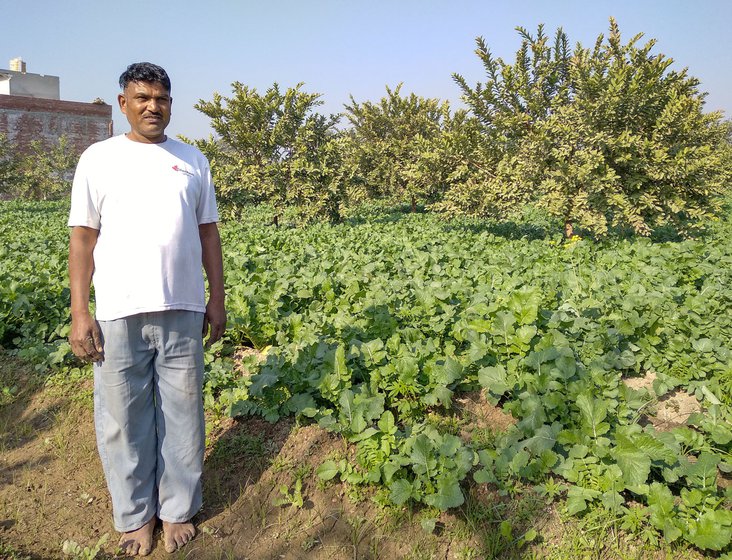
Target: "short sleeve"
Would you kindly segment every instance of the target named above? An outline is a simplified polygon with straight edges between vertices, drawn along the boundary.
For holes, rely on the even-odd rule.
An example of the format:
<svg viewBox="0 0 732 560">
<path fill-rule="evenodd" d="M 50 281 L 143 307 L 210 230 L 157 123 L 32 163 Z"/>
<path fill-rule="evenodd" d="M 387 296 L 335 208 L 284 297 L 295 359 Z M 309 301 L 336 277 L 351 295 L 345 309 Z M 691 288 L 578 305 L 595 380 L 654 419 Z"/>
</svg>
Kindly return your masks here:
<svg viewBox="0 0 732 560">
<path fill-rule="evenodd" d="M 218 222 L 219 218 L 215 194 L 210 168 L 207 161 L 201 168 L 201 180 L 202 186 L 200 196 L 196 210 L 197 219 L 199 225 L 209 223 Z"/>
<path fill-rule="evenodd" d="M 96 191 L 93 187 L 90 175 L 90 164 L 88 154 L 86 151 L 81 157 L 76 169 L 72 186 L 71 199 L 71 206 L 68 223 L 68 227 L 81 226 L 89 227 L 95 229 L 100 229 L 100 214 L 97 202 L 98 198 Z"/>
</svg>

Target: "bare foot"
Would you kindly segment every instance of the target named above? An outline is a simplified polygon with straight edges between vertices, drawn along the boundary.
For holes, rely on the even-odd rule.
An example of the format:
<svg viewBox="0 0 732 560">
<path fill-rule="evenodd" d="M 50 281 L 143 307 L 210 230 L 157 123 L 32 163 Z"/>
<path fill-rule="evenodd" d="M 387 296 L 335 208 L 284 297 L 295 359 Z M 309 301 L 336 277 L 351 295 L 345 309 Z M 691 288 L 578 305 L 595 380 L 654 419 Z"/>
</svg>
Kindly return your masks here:
<svg viewBox="0 0 732 560">
<path fill-rule="evenodd" d="M 153 533 L 157 519 L 153 516 L 145 525 L 133 531 L 123 533 L 118 544 L 124 554 L 130 556 L 147 556 L 152 551 L 153 537 Z"/>
<path fill-rule="evenodd" d="M 190 522 L 178 523 L 174 523 L 163 521 L 163 534 L 165 550 L 170 553 L 174 552 L 192 540 L 196 533 L 194 525 Z"/>
</svg>

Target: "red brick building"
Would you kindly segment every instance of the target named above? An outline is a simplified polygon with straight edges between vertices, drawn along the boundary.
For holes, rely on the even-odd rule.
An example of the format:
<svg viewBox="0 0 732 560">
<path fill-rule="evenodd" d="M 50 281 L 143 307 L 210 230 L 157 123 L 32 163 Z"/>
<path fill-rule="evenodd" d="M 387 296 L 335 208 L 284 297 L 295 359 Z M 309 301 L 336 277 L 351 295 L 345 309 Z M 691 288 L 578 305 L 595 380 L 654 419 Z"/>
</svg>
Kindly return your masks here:
<svg viewBox="0 0 732 560">
<path fill-rule="evenodd" d="M 0 70 L 0 134 L 4 134 L 22 151 L 34 140 L 42 140 L 49 143 L 55 143 L 64 134 L 74 149 L 79 153 L 93 143 L 107 138 L 113 135 L 112 120 L 112 107 L 102 102 L 88 103 L 58 100 L 58 77 L 44 76 L 11 70 Z"/>
<path fill-rule="evenodd" d="M 23 151 L 32 140 L 42 140 L 54 144 L 64 134 L 76 152 L 80 153 L 91 144 L 112 136 L 112 107 L 106 104 L 86 103 L 8 95 L 0 95 L 0 134 L 4 134 Z"/>
</svg>

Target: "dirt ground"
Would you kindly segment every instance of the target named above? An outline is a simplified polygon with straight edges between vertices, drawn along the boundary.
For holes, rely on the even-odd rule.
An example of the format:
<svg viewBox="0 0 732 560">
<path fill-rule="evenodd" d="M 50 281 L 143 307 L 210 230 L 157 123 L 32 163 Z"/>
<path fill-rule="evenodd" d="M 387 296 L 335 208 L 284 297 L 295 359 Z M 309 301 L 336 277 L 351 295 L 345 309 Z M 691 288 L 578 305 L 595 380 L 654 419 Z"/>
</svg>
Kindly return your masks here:
<svg viewBox="0 0 732 560">
<path fill-rule="evenodd" d="M 571 523 L 567 526 L 554 508 L 535 498 L 502 497 L 485 485 L 468 486 L 465 506 L 439 516 L 434 532 L 425 532 L 420 523 L 430 513 L 419 508 L 379 506 L 375 491 L 334 482 L 323 483 L 314 472 L 327 457 L 350 453 L 341 439 L 314 426 L 297 426 L 291 418 L 272 424 L 258 418 L 237 419 L 207 418 L 208 444 L 204 472 L 204 507 L 194 520 L 200 533 L 184 549 L 169 555 L 163 548 L 159 532 L 150 559 L 310 560 L 399 559 L 561 558 L 567 537 L 588 540 Z M 95 445 L 90 381 L 68 382 L 55 386 L 40 383 L 28 365 L 0 353 L 0 381 L 17 380 L 14 395 L 0 398 L 0 560 L 47 560 L 63 558 L 92 558 L 91 554 L 64 555 L 64 540 L 91 549 L 105 537 L 97 558 L 120 558 L 115 549 L 118 537 L 111 523 L 111 507 Z M 465 440 L 505 429 L 514 419 L 487 403 L 480 392 L 461 395 L 455 402 L 464 421 L 458 431 Z M 528 557 L 516 542 L 516 537 L 531 528 L 540 536 Z M 604 553 L 605 543 L 589 543 L 593 558 L 627 557 Z M 505 535 L 504 519 L 510 519 L 514 535 Z M 636 558 L 665 558 L 669 556 L 643 555 Z"/>
<path fill-rule="evenodd" d="M 273 559 L 464 558 L 475 557 L 466 552 L 478 546 L 473 533 L 462 525 L 460 530 L 440 531 L 441 526 L 455 527 L 456 516 L 442 513 L 434 533 L 427 534 L 419 525 L 420 513 L 408 508 L 386 509 L 373 502 L 373 491 L 334 482 L 322 483 L 314 472 L 329 455 L 348 453 L 341 439 L 315 426 L 297 427 L 291 418 L 272 424 L 256 417 L 238 420 L 208 418 L 208 446 L 204 472 L 204 507 L 194 520 L 200 532 L 193 542 L 173 555 L 164 552 L 158 532 L 151 558 L 266 560 Z M 23 559 L 69 558 L 62 552 L 64 540 L 92 548 L 106 535 L 99 557 L 113 558 L 118 537 L 111 523 L 111 507 L 95 445 L 90 381 L 49 387 L 33 381 L 34 375 L 24 363 L 3 355 L 0 367 L 17 379 L 17 394 L 0 408 L 0 558 Z M 483 410 L 479 393 L 462 398 L 467 413 L 475 415 L 475 428 L 503 425 L 511 419 L 483 401 L 487 411 Z M 297 479 L 301 479 L 302 506 L 294 505 Z M 491 499 L 483 490 L 473 497 L 477 500 Z"/>
</svg>

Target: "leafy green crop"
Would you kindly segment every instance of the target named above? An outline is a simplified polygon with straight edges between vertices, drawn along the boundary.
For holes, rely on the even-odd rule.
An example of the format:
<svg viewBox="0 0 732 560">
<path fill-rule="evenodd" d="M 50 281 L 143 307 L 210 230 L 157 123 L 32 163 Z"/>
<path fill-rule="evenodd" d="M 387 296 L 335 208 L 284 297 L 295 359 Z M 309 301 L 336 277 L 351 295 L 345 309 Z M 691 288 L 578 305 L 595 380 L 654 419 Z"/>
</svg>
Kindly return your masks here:
<svg viewBox="0 0 732 560">
<path fill-rule="evenodd" d="M 718 485 L 719 476 L 732 470 L 732 254 L 730 222 L 717 222 L 707 239 L 668 243 L 639 240 L 571 241 L 504 237 L 493 234 L 490 224 L 464 221 L 443 222 L 426 215 L 363 219 L 335 226 L 321 224 L 302 229 L 268 227 L 255 209 L 240 222 L 222 226 L 230 324 L 226 343 L 260 349 L 260 356 L 245 359 L 249 375 L 242 376 L 229 358 L 207 354 L 206 405 L 235 415 L 258 414 L 272 420 L 294 413 L 340 434 L 355 449 L 352 456 L 324 461 L 317 473 L 324 479 L 384 486 L 392 503 L 420 502 L 442 510 L 462 505 L 466 477 L 511 492 L 519 479 L 563 497 L 565 511 L 579 516 L 599 507 L 614 513 L 627 530 L 647 529 L 670 542 L 683 539 L 702 549 L 729 551 L 732 534 L 731 494 Z M 0 262 L 3 295 L 0 328 L 3 344 L 48 367 L 74 366 L 63 340 L 68 323 L 65 207 L 13 204 L 0 207 L 0 226 L 7 243 Z M 485 444 L 466 441 L 433 419 L 453 414 L 455 393 L 479 388 L 517 422 Z M 697 398 L 704 411 L 663 432 L 646 420 L 663 395 L 680 388 Z M 654 372 L 654 390 L 630 388 L 624 379 Z"/>
</svg>

